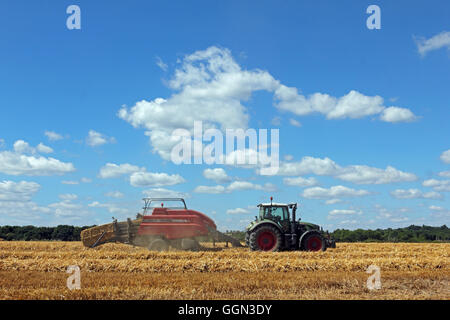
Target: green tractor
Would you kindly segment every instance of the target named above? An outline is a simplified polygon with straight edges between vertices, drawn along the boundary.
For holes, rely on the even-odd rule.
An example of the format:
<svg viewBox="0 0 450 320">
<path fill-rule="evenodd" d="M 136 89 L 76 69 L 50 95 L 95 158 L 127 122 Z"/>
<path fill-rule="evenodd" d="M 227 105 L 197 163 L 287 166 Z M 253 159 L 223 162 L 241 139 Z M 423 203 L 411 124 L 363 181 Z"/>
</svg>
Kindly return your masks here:
<svg viewBox="0 0 450 320">
<path fill-rule="evenodd" d="M 317 225 L 311 223 L 301 222 L 296 220 L 297 203 L 283 204 L 285 203 L 272 203 L 273 197 L 270 197 L 271 202 L 259 204 L 259 216 L 247 227 L 245 241 L 248 247 L 253 251 L 280 251 L 287 250 L 324 251 L 328 248 L 336 248 L 335 241 Z"/>
</svg>

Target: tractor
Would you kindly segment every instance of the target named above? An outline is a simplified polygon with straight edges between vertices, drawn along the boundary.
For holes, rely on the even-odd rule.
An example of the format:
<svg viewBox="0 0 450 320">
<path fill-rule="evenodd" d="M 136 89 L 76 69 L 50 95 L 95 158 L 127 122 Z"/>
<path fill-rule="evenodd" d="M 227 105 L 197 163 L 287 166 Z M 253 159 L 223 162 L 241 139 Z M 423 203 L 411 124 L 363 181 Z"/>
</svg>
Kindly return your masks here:
<svg viewBox="0 0 450 320">
<path fill-rule="evenodd" d="M 245 241 L 248 247 L 253 251 L 282 251 L 293 250 L 316 251 L 324 251 L 328 248 L 336 248 L 335 241 L 316 224 L 298 221 L 296 219 L 297 203 L 273 203 L 273 197 L 270 203 L 262 203 L 258 205 L 259 211 L 259 215 L 246 229 Z"/>
</svg>

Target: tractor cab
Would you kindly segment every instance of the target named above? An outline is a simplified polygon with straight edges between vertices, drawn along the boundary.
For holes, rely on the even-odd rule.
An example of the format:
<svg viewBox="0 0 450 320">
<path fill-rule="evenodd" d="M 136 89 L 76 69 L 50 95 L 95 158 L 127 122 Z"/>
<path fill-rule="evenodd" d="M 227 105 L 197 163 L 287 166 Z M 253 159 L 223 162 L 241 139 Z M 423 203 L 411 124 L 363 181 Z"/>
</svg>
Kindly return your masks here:
<svg viewBox="0 0 450 320">
<path fill-rule="evenodd" d="M 291 224 L 295 224 L 295 214 L 297 207 L 296 203 L 289 204 L 281 203 L 272 203 L 262 203 L 258 205 L 259 209 L 259 217 L 256 219 L 260 221 L 267 220 L 272 221 L 278 225 L 283 231 L 288 232 L 291 230 Z"/>
</svg>

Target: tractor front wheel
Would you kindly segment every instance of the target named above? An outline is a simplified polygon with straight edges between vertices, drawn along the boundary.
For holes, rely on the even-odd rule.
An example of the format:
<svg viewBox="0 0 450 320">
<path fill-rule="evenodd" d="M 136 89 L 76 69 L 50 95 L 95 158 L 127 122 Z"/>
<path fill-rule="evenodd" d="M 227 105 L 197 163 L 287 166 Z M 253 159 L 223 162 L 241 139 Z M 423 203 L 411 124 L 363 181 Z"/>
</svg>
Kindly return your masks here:
<svg viewBox="0 0 450 320">
<path fill-rule="evenodd" d="M 282 241 L 280 231 L 276 227 L 272 226 L 263 226 L 258 228 L 250 234 L 249 239 L 249 245 L 252 251 L 279 251 L 281 247 L 281 243 Z"/>
<path fill-rule="evenodd" d="M 305 239 L 303 241 L 303 249 L 307 251 L 321 251 L 319 250 L 325 251 L 326 249 L 326 245 L 325 240 L 321 235 L 313 233 L 314 234 L 307 235 Z"/>
</svg>

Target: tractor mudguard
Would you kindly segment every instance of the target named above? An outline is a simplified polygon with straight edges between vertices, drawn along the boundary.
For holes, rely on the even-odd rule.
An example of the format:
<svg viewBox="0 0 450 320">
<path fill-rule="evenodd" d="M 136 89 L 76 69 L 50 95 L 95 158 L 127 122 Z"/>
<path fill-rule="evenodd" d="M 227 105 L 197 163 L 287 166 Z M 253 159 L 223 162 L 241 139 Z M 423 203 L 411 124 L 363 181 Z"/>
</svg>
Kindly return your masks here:
<svg viewBox="0 0 450 320">
<path fill-rule="evenodd" d="M 316 234 L 322 237 L 323 238 L 324 238 L 322 234 L 319 232 L 315 230 L 309 230 L 302 234 L 300 238 L 298 244 L 299 242 L 299 247 L 301 250 L 302 246 L 302 242 L 304 238 L 305 240 L 305 237 L 312 234 Z"/>
<path fill-rule="evenodd" d="M 257 223 L 256 223 L 250 227 L 247 231 L 248 234 L 257 228 L 263 225 L 271 225 L 277 227 L 280 231 L 281 233 L 280 226 L 278 224 L 270 220 L 263 220 Z"/>
</svg>

